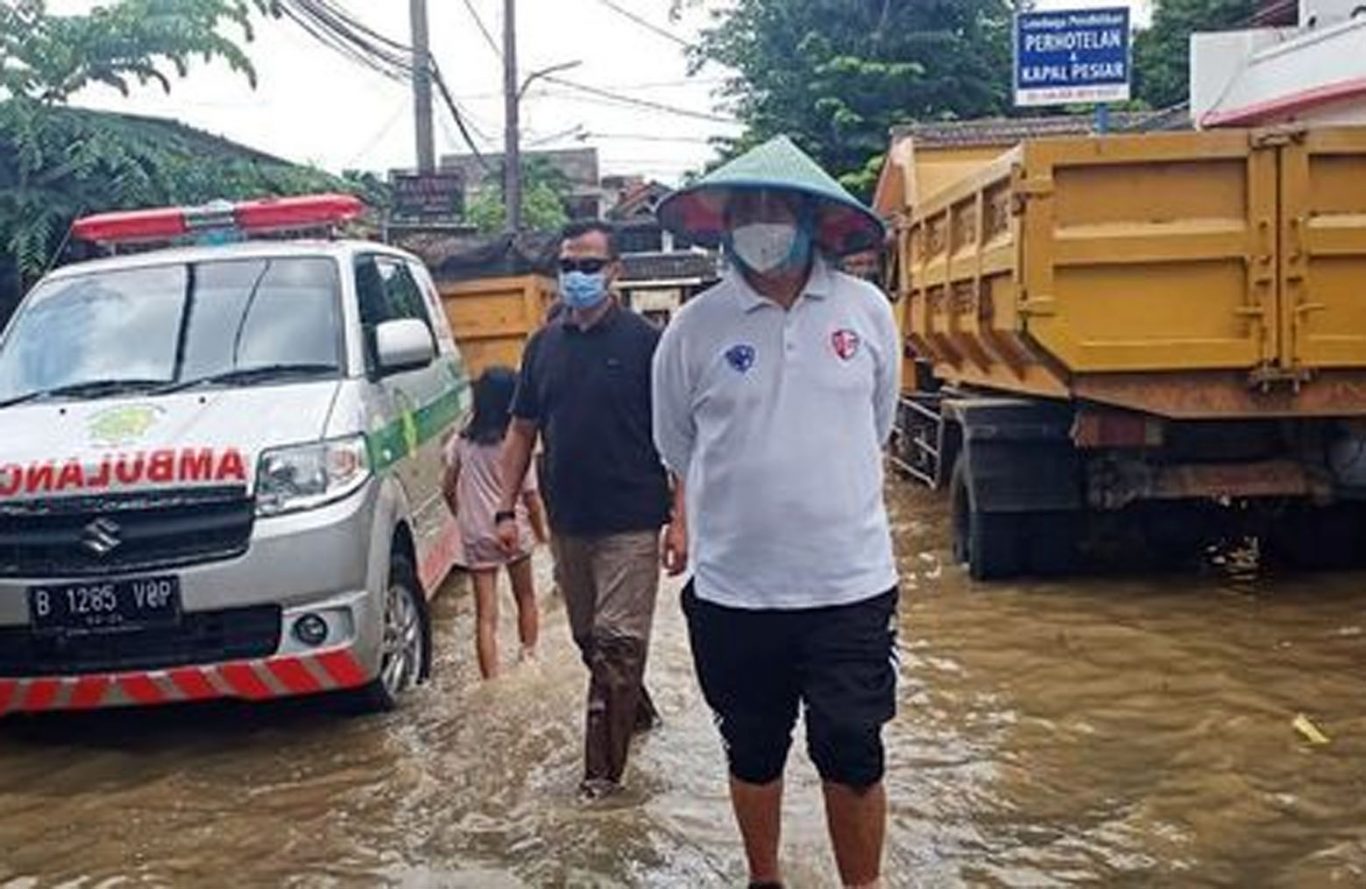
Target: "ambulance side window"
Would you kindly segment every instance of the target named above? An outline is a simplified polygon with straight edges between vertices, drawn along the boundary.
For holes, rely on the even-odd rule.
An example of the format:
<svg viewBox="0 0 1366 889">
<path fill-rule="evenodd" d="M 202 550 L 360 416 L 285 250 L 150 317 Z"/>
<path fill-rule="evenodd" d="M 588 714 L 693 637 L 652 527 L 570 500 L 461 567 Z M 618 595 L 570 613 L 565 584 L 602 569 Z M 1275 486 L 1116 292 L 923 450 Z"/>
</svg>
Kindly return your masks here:
<svg viewBox="0 0 1366 889">
<path fill-rule="evenodd" d="M 357 257 L 355 266 L 357 299 L 364 343 L 366 367 L 368 375 L 373 376 L 379 371 L 375 338 L 375 328 L 390 317 L 384 286 L 374 255 Z"/>
<path fill-rule="evenodd" d="M 356 285 L 360 317 L 365 339 L 367 370 L 374 374 L 378 367 L 374 336 L 375 327 L 386 321 L 410 318 L 422 321 L 435 340 L 432 321 L 427 312 L 421 290 L 402 260 L 385 256 L 367 255 L 356 259 Z"/>
</svg>

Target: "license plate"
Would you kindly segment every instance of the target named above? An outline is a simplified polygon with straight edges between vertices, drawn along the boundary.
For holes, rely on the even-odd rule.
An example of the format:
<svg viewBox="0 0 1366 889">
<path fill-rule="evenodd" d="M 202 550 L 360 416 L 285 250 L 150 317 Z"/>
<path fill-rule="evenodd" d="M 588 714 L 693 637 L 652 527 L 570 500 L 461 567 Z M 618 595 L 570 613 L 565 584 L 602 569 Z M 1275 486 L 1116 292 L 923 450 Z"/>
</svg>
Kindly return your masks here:
<svg viewBox="0 0 1366 889">
<path fill-rule="evenodd" d="M 35 630 L 92 632 L 117 630 L 176 623 L 180 614 L 180 595 L 179 578 L 172 576 L 154 577 L 28 588 L 28 600 L 31 624 Z"/>
</svg>

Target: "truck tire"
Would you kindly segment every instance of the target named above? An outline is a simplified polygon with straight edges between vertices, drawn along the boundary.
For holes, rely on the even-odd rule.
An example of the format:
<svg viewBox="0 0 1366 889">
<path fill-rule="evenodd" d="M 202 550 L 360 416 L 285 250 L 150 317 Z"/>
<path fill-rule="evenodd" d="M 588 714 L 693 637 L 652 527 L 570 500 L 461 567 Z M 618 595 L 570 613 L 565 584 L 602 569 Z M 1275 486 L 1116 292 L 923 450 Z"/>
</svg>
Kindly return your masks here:
<svg viewBox="0 0 1366 889">
<path fill-rule="evenodd" d="M 1026 538 L 1025 555 L 1029 572 L 1038 577 L 1055 577 L 1066 576 L 1075 572 L 1078 560 L 1078 542 L 1081 535 L 1081 516 L 1075 511 L 1051 511 L 1026 514 L 1020 517 Z"/>
<path fill-rule="evenodd" d="M 431 632 L 430 621 L 415 570 L 406 556 L 396 553 L 391 558 L 389 576 L 384 602 L 380 666 L 378 675 L 368 684 L 352 693 L 348 702 L 353 712 L 364 713 L 388 712 L 396 708 L 406 693 L 426 678 L 431 648 Z"/>
<path fill-rule="evenodd" d="M 1309 572 L 1348 570 L 1362 567 L 1366 562 L 1366 512 L 1359 504 L 1338 504 L 1320 507 L 1306 506 L 1286 511 L 1274 528 L 1269 539 L 1269 555 L 1274 561 L 1291 569 Z"/>
<path fill-rule="evenodd" d="M 1004 580 L 1020 574 L 1023 567 L 1021 540 L 1022 517 L 1016 514 L 1004 513 L 984 513 L 974 507 L 971 487 L 970 469 L 965 451 L 956 460 L 950 483 L 954 558 L 960 564 L 966 564 L 970 577 L 978 581 Z"/>
</svg>

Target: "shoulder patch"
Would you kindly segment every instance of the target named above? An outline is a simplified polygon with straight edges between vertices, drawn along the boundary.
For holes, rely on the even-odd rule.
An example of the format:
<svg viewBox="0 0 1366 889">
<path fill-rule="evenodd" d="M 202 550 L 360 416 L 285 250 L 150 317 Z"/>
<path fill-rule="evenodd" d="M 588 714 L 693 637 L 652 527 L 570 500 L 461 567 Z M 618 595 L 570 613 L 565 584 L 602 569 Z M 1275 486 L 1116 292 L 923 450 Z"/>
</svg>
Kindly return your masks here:
<svg viewBox="0 0 1366 889">
<path fill-rule="evenodd" d="M 738 344 L 733 346 L 725 352 L 725 359 L 734 370 L 740 373 L 746 373 L 754 366 L 757 356 L 755 348 L 748 344 Z"/>
</svg>

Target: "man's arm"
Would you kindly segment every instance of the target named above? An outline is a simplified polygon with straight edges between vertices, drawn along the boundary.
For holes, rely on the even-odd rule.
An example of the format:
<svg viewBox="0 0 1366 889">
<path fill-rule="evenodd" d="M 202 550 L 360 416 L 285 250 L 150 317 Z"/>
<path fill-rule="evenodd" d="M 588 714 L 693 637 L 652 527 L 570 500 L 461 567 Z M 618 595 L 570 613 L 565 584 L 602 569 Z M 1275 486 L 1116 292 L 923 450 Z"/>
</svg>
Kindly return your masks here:
<svg viewBox="0 0 1366 889">
<path fill-rule="evenodd" d="M 518 383 L 511 408 L 512 418 L 505 436 L 501 456 L 501 484 L 497 512 L 502 515 L 514 514 L 517 500 L 523 491 L 538 436 L 543 407 L 540 402 L 536 378 L 537 358 L 545 328 L 530 339 L 524 352 Z M 515 519 L 497 522 L 498 538 L 508 552 L 514 551 L 519 541 Z"/>
<path fill-rule="evenodd" d="M 894 427 L 900 397 L 903 349 L 902 338 L 891 306 L 879 291 L 878 296 L 882 304 L 877 312 L 878 336 L 877 362 L 874 401 L 875 419 L 879 441 L 885 445 L 889 440 Z"/>
<path fill-rule="evenodd" d="M 679 322 L 676 320 L 664 333 L 654 356 L 652 368 L 652 429 L 656 447 L 664 464 L 679 480 L 686 479 L 695 440 L 695 428 L 692 413 L 691 385 L 688 377 Z"/>
<path fill-rule="evenodd" d="M 670 577 L 679 576 L 687 570 L 689 557 L 688 536 L 686 513 L 686 498 L 685 483 L 677 476 L 670 472 L 670 479 L 673 490 L 670 522 L 664 531 L 663 550 L 663 567 Z"/>
<path fill-rule="evenodd" d="M 509 553 L 516 549 L 518 542 L 518 531 L 515 519 L 515 507 L 517 499 L 523 490 L 523 482 L 529 470 L 538 433 L 536 423 L 515 417 L 511 422 L 504 440 L 501 456 L 501 484 L 497 512 L 500 519 L 497 523 L 497 531 L 500 543 Z"/>
</svg>

